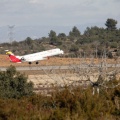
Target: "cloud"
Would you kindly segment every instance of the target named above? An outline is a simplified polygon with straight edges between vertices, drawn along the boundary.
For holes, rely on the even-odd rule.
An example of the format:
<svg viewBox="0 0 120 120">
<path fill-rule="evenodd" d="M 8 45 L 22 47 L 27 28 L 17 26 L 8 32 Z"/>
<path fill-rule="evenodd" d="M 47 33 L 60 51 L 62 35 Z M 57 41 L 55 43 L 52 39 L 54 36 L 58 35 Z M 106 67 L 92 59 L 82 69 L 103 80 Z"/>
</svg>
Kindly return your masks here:
<svg viewBox="0 0 120 120">
<path fill-rule="evenodd" d="M 48 35 L 49 30 L 51 29 L 55 30 L 59 32 L 63 31 L 68 33 L 69 30 L 74 26 L 79 26 L 79 29 L 83 31 L 83 28 L 94 26 L 103 27 L 105 27 L 105 23 L 108 18 L 112 18 L 118 21 L 117 27 L 120 28 L 120 11 L 119 13 L 120 0 L 66 0 L 62 1 L 58 0 L 0 0 L 0 27 L 5 26 L 8 31 L 7 26 L 10 25 L 14 25 L 20 29 L 20 27 L 23 28 L 26 26 L 33 26 L 31 27 L 35 29 L 30 33 L 26 29 L 24 30 L 25 34 L 28 33 L 27 36 L 30 34 L 30 36 L 39 36 L 40 33 L 42 35 L 40 36 L 47 35 Z M 16 35 L 20 37 L 23 36 L 23 34 L 20 36 L 18 34 Z M 39 29 L 41 30 L 39 33 Z M 39 26 L 39 28 L 36 27 Z M 34 35 L 33 33 L 34 30 Z M 35 33 L 37 32 L 38 34 Z"/>
<path fill-rule="evenodd" d="M 36 4 L 37 3 L 39 3 L 39 1 L 37 0 L 31 0 L 28 2 Z"/>
<path fill-rule="evenodd" d="M 27 25 L 32 25 L 36 24 L 41 25 L 63 25 L 63 26 L 79 24 L 96 23 L 105 22 L 106 19 L 109 18 L 117 19 L 119 23 L 120 20 L 119 15 L 120 17 L 119 8 L 120 4 L 119 0 L 74 0 L 66 0 L 62 1 L 54 0 L 1 0 L 0 3 L 0 15 L 1 13 L 0 25 L 10 24 Z"/>
</svg>

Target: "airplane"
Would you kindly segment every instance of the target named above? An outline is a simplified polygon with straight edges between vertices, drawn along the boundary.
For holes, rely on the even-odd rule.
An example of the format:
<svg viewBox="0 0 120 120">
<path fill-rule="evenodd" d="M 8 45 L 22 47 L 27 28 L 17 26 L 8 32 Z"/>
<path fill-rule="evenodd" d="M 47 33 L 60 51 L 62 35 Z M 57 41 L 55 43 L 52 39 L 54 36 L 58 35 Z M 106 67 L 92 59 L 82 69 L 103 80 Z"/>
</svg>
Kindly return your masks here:
<svg viewBox="0 0 120 120">
<path fill-rule="evenodd" d="M 51 56 L 59 55 L 60 54 L 64 54 L 64 51 L 59 49 L 60 48 L 56 48 L 54 49 L 48 50 L 40 52 L 29 54 L 21 56 L 17 56 L 12 53 L 11 51 L 7 50 L 5 50 L 7 55 L 9 56 L 11 62 L 17 63 L 28 62 L 30 64 L 32 64 L 32 62 L 36 62 L 36 64 L 39 64 L 38 60 L 39 61 L 40 60 L 44 60 L 50 57 Z"/>
</svg>

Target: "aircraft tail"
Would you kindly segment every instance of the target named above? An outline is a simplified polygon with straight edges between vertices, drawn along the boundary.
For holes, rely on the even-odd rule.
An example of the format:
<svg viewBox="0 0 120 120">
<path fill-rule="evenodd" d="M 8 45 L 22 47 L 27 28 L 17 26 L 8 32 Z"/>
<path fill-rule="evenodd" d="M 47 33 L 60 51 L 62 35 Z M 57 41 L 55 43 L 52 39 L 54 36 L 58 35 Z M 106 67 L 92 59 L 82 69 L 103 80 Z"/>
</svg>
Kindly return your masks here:
<svg viewBox="0 0 120 120">
<path fill-rule="evenodd" d="M 12 51 L 7 51 L 6 53 L 9 57 L 11 62 L 20 63 L 21 63 L 21 59 L 20 59 L 11 52 Z"/>
</svg>

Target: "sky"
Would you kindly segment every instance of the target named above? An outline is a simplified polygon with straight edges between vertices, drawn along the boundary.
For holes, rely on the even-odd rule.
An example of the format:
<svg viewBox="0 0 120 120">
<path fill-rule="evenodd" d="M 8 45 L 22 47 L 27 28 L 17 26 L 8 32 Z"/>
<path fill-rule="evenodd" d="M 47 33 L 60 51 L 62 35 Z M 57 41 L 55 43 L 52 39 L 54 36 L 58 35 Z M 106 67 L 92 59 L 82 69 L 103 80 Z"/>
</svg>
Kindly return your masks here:
<svg viewBox="0 0 120 120">
<path fill-rule="evenodd" d="M 63 29 L 66 27 L 78 26 L 81 27 L 81 31 L 87 27 L 96 26 L 101 27 L 105 27 L 105 23 L 108 18 L 116 19 L 118 23 L 116 27 L 120 28 L 120 9 L 119 11 L 120 4 L 120 0 L 0 0 L 0 28 L 4 26 L 13 25 L 17 27 L 28 26 L 43 26 L 47 27 L 47 26 L 52 29 L 54 27 L 63 27 Z"/>
</svg>

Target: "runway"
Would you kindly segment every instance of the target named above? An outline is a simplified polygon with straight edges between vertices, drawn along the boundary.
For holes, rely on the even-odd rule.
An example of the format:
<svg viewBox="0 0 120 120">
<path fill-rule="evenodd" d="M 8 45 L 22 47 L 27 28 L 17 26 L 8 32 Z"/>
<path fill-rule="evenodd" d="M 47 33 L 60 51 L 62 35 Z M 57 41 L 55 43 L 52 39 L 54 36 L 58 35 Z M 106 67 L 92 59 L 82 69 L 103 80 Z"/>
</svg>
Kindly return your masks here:
<svg viewBox="0 0 120 120">
<path fill-rule="evenodd" d="M 37 70 L 52 70 L 50 69 L 58 70 L 56 69 L 66 70 L 78 68 L 89 68 L 87 67 L 96 68 L 101 68 L 99 67 L 105 68 L 103 67 L 112 68 L 116 68 L 114 67 L 119 68 L 120 66 L 120 64 L 96 64 L 98 65 L 94 64 L 96 65 L 83 64 L 77 65 L 73 64 L 71 65 L 65 65 L 61 66 L 63 65 L 59 66 L 35 66 L 21 67 L 16 67 L 16 70 L 20 71 L 24 71 Z M 7 71 L 5 70 L 9 67 L 0 67 L 0 71 Z"/>
</svg>

